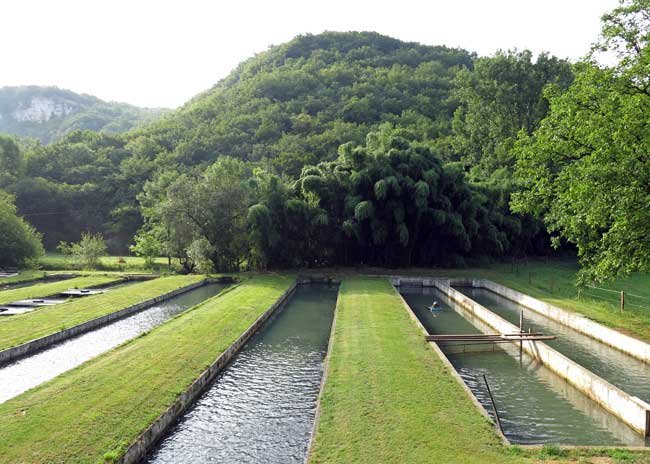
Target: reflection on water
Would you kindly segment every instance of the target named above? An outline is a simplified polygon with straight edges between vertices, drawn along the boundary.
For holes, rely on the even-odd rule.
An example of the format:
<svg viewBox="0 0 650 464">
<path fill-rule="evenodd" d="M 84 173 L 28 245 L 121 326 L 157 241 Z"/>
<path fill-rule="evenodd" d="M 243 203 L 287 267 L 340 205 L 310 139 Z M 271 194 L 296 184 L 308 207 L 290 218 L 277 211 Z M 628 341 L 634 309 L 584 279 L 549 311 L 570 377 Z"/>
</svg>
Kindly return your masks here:
<svg viewBox="0 0 650 464">
<path fill-rule="evenodd" d="M 519 444 L 541 444 L 546 443 L 580 445 L 626 445 L 643 446 L 646 440 L 552 372 L 524 353 L 520 363 L 519 350 L 516 344 L 499 345 L 495 352 L 473 352 L 465 354 L 447 354 L 448 358 L 485 409 L 493 416 L 493 410 L 482 375 L 486 375 L 496 402 L 505 435 L 511 442 Z M 430 333 L 435 334 L 465 334 L 495 332 L 437 290 L 400 288 L 407 302 Z M 441 303 L 444 311 L 432 313 L 426 309 L 434 299 Z"/>
<path fill-rule="evenodd" d="M 225 288 L 225 284 L 208 284 L 163 302 L 125 318 L 52 346 L 45 350 L 6 365 L 0 368 L 0 402 L 3 402 L 58 375 L 147 331 L 191 307 L 215 295 Z"/>
<path fill-rule="evenodd" d="M 304 463 L 310 435 L 314 420 L 318 394 L 336 298 L 336 288 L 323 285 L 299 286 L 287 306 L 257 335 L 251 339 L 194 407 L 185 415 L 148 459 L 149 463 L 287 463 Z"/>
</svg>

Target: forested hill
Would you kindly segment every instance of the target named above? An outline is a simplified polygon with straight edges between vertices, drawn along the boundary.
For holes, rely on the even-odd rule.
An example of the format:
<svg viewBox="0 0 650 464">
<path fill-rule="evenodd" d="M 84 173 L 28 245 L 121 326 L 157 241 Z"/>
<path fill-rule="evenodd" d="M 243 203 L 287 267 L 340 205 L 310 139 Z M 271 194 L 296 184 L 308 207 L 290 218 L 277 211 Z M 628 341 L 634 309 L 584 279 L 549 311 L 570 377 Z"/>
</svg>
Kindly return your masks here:
<svg viewBox="0 0 650 464">
<path fill-rule="evenodd" d="M 218 155 L 227 155 L 250 161 L 268 160 L 279 172 L 298 175 L 303 165 L 335 158 L 339 145 L 350 141 L 362 143 L 367 133 L 382 122 L 415 127 L 425 139 L 435 140 L 450 134 L 452 116 L 457 104 L 450 98 L 453 76 L 461 67 L 472 68 L 473 55 L 464 50 L 408 43 L 372 32 L 341 33 L 329 32 L 318 35 L 305 35 L 246 60 L 226 78 L 211 89 L 196 97 L 179 111 L 142 132 L 153 137 L 166 152 L 165 159 L 184 164 L 195 164 L 212 160 Z"/>
<path fill-rule="evenodd" d="M 0 133 L 37 139 L 46 144 L 59 139 L 73 130 L 90 130 L 111 133 L 125 132 L 144 122 L 151 121 L 163 112 L 159 109 L 145 109 L 121 103 L 106 102 L 92 96 L 80 94 L 54 87 L 22 86 L 0 88 Z"/>
<path fill-rule="evenodd" d="M 6 139 L 0 187 L 15 195 L 17 210 L 44 235 L 44 245 L 51 250 L 62 240 L 78 240 L 83 231 L 103 233 L 110 250 L 124 252 L 139 229 L 147 238 L 155 237 L 163 249 L 187 262 L 188 246 L 199 244 L 206 234 L 232 255 L 216 267 L 233 267 L 235 262 L 263 263 L 270 266 L 361 262 L 386 265 L 462 262 L 462 258 L 535 252 L 544 247 L 543 230 L 528 218 L 511 217 L 508 208 L 513 161 L 508 148 L 521 130 L 530 134 L 545 115 L 548 105 L 542 92 L 547 83 L 564 89 L 571 81 L 570 63 L 542 54 L 535 61 L 529 51 L 478 57 L 470 51 L 394 40 L 373 32 L 305 34 L 244 61 L 227 77 L 177 110 L 125 134 L 74 131 L 53 144 L 16 151 Z M 257 234 L 257 237 L 288 237 L 279 243 L 260 245 L 241 225 L 227 224 L 228 233 L 220 233 L 212 215 L 223 216 L 225 209 L 238 208 L 233 214 L 244 219 L 249 206 L 257 215 L 251 219 L 280 229 Z M 229 191 L 227 205 L 206 204 L 211 189 L 227 185 L 227 179 L 245 179 L 247 192 Z M 209 222 L 198 226 L 167 200 L 189 200 Z M 233 230 L 240 243 L 224 243 Z M 201 191 L 179 193 L 175 190 L 194 186 Z M 483 185 L 470 186 L 468 172 Z M 430 251 L 425 255 L 414 252 L 421 246 Z M 168 224 L 167 220 L 182 220 L 184 224 Z M 217 243 L 209 243 L 208 250 L 217 250 Z"/>
</svg>

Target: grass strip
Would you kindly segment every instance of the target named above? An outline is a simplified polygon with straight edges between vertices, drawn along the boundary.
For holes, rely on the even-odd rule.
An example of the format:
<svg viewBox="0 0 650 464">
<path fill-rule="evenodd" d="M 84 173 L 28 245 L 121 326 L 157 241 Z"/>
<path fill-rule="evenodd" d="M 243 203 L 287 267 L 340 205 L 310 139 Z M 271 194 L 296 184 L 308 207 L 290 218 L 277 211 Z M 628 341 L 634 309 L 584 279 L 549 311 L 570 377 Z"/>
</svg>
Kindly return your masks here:
<svg viewBox="0 0 650 464">
<path fill-rule="evenodd" d="M 34 339 L 43 337 L 119 310 L 200 281 L 205 276 L 170 276 L 133 284 L 120 288 L 114 289 L 105 293 L 71 300 L 65 303 L 53 306 L 42 307 L 32 312 L 18 315 L 0 318 L 0 350 L 16 346 Z"/>
<path fill-rule="evenodd" d="M 0 462 L 23 463 L 97 463 L 120 456 L 129 444 L 151 423 L 224 351 L 267 309 L 286 291 L 292 280 L 287 277 L 268 275 L 246 281 L 231 291 L 209 300 L 159 326 L 148 333 L 94 359 L 44 384 L 0 405 Z"/>
<path fill-rule="evenodd" d="M 551 304 L 567 310 L 580 313 L 597 322 L 650 343 L 650 274 L 638 273 L 616 279 L 606 284 L 598 285 L 604 290 L 586 289 L 579 295 L 575 285 L 578 266 L 575 260 L 557 259 L 553 260 L 530 260 L 526 262 L 512 264 L 508 263 L 501 263 L 488 266 L 463 269 L 411 269 L 392 272 L 404 275 L 486 278 Z M 607 290 L 626 291 L 626 309 L 621 313 L 619 306 L 619 294 Z"/>
<path fill-rule="evenodd" d="M 26 271 L 21 271 L 18 275 L 10 277 L 0 277 L 0 286 L 11 284 L 15 284 L 35 280 L 42 279 L 46 277 L 47 273 L 41 270 L 28 270 Z"/>
<path fill-rule="evenodd" d="M 97 275 L 85 276 L 59 281 L 37 284 L 25 287 L 0 291 L 0 304 L 7 304 L 16 301 L 27 299 L 38 298 L 56 295 L 66 290 L 74 288 L 83 288 L 109 284 L 123 279 L 119 276 Z"/>
<path fill-rule="evenodd" d="M 352 277 L 344 280 L 340 289 L 328 374 L 320 404 L 320 418 L 310 459 L 310 463 L 382 463 L 479 462 L 484 463 L 521 462 L 522 457 L 509 456 L 507 447 L 503 446 L 488 422 L 477 410 L 470 399 L 442 362 L 425 342 L 421 332 L 404 308 L 401 299 L 386 279 Z"/>
</svg>

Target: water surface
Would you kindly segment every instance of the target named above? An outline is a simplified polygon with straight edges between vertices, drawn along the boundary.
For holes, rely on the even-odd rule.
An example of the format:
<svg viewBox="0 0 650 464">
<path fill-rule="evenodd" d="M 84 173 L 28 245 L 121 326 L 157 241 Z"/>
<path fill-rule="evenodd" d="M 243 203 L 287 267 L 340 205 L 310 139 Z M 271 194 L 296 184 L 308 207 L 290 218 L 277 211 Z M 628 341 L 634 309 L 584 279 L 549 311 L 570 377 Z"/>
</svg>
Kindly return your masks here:
<svg viewBox="0 0 650 464">
<path fill-rule="evenodd" d="M 544 341 L 551 347 L 624 391 L 645 401 L 650 403 L 650 365 L 570 328 L 503 297 L 487 289 L 468 287 L 457 287 L 458 290 L 478 303 L 512 323 L 518 326 L 520 314 L 523 310 L 524 318 L 524 330 L 530 329 L 534 332 L 540 332 L 557 336 L 555 340 Z"/>
<path fill-rule="evenodd" d="M 148 458 L 148 463 L 198 464 L 203 463 L 301 463 L 305 461 L 309 440 L 314 421 L 318 394 L 337 293 L 337 287 L 313 284 L 299 287 L 285 308 L 251 339 L 198 402 L 173 428 L 169 434 Z"/>
<path fill-rule="evenodd" d="M 505 435 L 512 443 L 521 444 L 609 445 L 625 445 L 644 446 L 645 440 L 620 420 L 606 411 L 558 376 L 524 353 L 520 358 L 516 344 L 499 345 L 492 353 L 492 345 L 484 345 L 481 351 L 462 354 L 459 347 L 444 348 L 448 358 L 472 392 L 493 418 L 494 413 L 483 377 L 486 376 L 495 399 Z M 406 300 L 428 331 L 433 334 L 468 334 L 494 332 L 458 305 L 436 290 L 400 288 Z M 432 313 L 426 309 L 435 298 L 443 308 L 442 312 Z"/>
<path fill-rule="evenodd" d="M 155 305 L 135 314 L 54 345 L 44 350 L 0 367 L 0 402 L 3 402 L 60 374 L 77 366 L 90 359 L 115 347 L 161 324 L 176 315 L 215 295 L 228 285 L 215 283 L 203 286 Z"/>
</svg>

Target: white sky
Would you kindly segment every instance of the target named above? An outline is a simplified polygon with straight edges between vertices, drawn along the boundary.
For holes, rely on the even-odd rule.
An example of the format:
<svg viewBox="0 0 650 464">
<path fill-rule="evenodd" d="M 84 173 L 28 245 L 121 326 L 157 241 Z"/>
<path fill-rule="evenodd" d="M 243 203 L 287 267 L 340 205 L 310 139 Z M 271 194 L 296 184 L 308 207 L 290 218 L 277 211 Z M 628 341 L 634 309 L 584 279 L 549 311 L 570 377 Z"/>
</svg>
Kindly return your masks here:
<svg viewBox="0 0 650 464">
<path fill-rule="evenodd" d="M 0 45 L 0 85 L 53 85 L 111 100 L 153 107 L 176 107 L 224 77 L 242 60 L 302 33 L 318 33 L 324 31 L 373 30 L 399 39 L 433 45 L 460 46 L 487 56 L 498 49 L 527 48 L 535 52 L 545 51 L 575 60 L 584 55 L 600 31 L 600 16 L 618 5 L 616 0 L 383 0 L 271 0 L 263 1 L 241 0 L 6 0 L 0 3 Z"/>
</svg>

